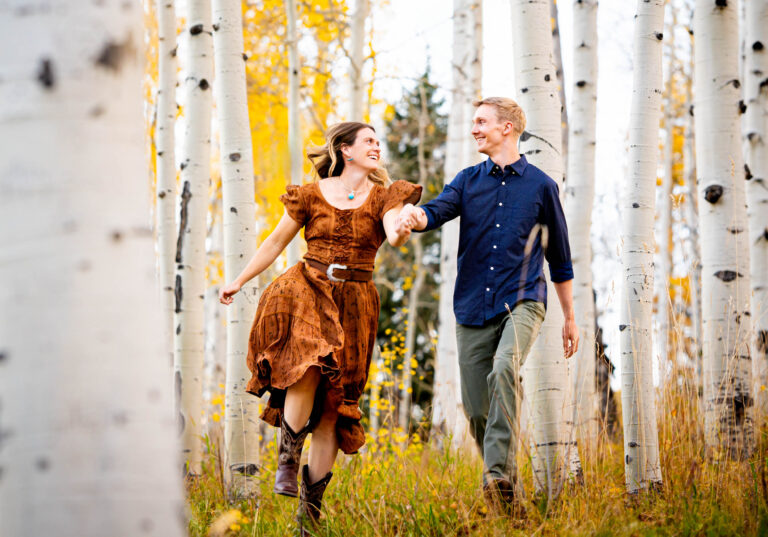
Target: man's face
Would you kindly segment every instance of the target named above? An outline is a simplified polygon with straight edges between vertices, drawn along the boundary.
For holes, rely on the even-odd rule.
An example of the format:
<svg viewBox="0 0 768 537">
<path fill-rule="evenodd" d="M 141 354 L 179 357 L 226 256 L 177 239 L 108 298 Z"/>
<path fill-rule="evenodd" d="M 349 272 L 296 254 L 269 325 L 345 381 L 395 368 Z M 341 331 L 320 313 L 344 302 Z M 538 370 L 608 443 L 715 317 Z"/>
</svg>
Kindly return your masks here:
<svg viewBox="0 0 768 537">
<path fill-rule="evenodd" d="M 481 153 L 490 155 L 496 149 L 500 147 L 505 137 L 511 134 L 512 127 L 510 122 L 499 122 L 494 106 L 483 104 L 476 109 L 473 120 L 473 124 L 471 133 L 477 143 L 477 149 Z"/>
</svg>

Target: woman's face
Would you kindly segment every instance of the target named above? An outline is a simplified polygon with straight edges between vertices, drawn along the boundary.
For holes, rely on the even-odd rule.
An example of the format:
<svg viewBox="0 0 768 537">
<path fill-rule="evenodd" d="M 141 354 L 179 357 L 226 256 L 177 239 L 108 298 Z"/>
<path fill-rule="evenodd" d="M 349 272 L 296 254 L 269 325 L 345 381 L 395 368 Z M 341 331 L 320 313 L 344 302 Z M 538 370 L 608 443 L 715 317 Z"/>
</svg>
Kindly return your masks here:
<svg viewBox="0 0 768 537">
<path fill-rule="evenodd" d="M 367 170 L 372 171 L 379 167 L 380 155 L 380 144 L 375 132 L 369 128 L 363 128 L 357 132 L 354 144 L 350 146 L 342 146 L 342 152 L 344 156 L 346 166 L 359 166 Z M 351 156 L 352 160 L 348 160 Z"/>
</svg>

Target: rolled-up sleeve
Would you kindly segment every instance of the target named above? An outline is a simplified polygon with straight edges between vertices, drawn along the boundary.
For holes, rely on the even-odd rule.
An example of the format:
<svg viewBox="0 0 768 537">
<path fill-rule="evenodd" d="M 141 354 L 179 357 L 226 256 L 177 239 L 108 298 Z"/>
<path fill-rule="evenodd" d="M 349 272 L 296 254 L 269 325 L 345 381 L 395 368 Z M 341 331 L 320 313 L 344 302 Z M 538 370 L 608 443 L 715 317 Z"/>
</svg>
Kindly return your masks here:
<svg viewBox="0 0 768 537">
<path fill-rule="evenodd" d="M 426 227 L 421 231 L 427 231 L 438 228 L 447 222 L 459 216 L 461 212 L 461 200 L 465 176 L 464 172 L 460 172 L 451 183 L 446 185 L 441 193 L 438 197 L 425 204 L 420 206 L 425 212 L 428 222 Z"/>
<path fill-rule="evenodd" d="M 559 197 L 557 184 L 553 181 L 549 181 L 543 190 L 542 209 L 542 223 L 547 226 L 548 234 L 548 241 L 544 252 L 545 258 L 549 264 L 550 275 L 552 282 L 558 283 L 570 280 L 574 277 L 571 258 L 567 224 Z"/>
</svg>

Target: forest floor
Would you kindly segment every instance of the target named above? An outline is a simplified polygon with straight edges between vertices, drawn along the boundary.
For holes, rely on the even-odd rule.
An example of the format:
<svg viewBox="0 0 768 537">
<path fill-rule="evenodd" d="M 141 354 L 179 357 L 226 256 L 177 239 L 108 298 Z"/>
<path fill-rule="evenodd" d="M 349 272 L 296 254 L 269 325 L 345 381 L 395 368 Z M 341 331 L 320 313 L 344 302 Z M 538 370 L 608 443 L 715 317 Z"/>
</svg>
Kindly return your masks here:
<svg viewBox="0 0 768 537">
<path fill-rule="evenodd" d="M 659 419 L 660 451 L 664 484 L 660 491 L 631 497 L 625 493 L 621 430 L 613 440 L 601 439 L 590 454 L 582 453 L 584 484 L 569 483 L 558 497 L 550 502 L 533 494 L 532 465 L 523 448 L 518 454 L 520 474 L 526 493 L 524 518 L 503 516 L 487 508 L 481 490 L 481 461 L 475 453 L 463 454 L 425 444 L 414 434 L 403 451 L 403 435 L 383 430 L 377 443 L 371 440 L 359 455 L 349 456 L 340 455 L 324 500 L 324 514 L 315 536 L 353 537 L 362 536 L 463 536 L 549 535 L 566 536 L 768 536 L 768 429 L 759 435 L 754 453 L 746 461 L 731 461 L 717 455 L 706 455 L 697 412 L 690 412 L 690 399 L 678 396 L 665 404 Z M 191 536 L 275 536 L 284 537 L 296 534 L 294 518 L 297 500 L 272 494 L 276 455 L 274 440 L 265 449 L 256 481 L 258 490 L 252 498 L 236 501 L 226 499 L 215 447 L 211 443 L 203 475 L 187 485 Z"/>
</svg>

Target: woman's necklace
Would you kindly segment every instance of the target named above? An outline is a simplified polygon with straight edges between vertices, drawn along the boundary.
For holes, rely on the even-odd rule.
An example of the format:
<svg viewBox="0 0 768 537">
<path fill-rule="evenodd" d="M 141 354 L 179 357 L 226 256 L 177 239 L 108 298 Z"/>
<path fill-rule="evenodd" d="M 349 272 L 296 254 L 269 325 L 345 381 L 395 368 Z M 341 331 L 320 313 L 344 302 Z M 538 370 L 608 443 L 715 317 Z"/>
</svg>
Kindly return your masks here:
<svg viewBox="0 0 768 537">
<path fill-rule="evenodd" d="M 343 185 L 344 189 L 348 191 L 347 198 L 350 200 L 354 200 L 356 195 L 357 194 L 364 193 L 368 191 L 368 189 L 362 192 L 351 189 L 343 182 L 343 181 L 339 176 L 339 182 Z"/>
</svg>

